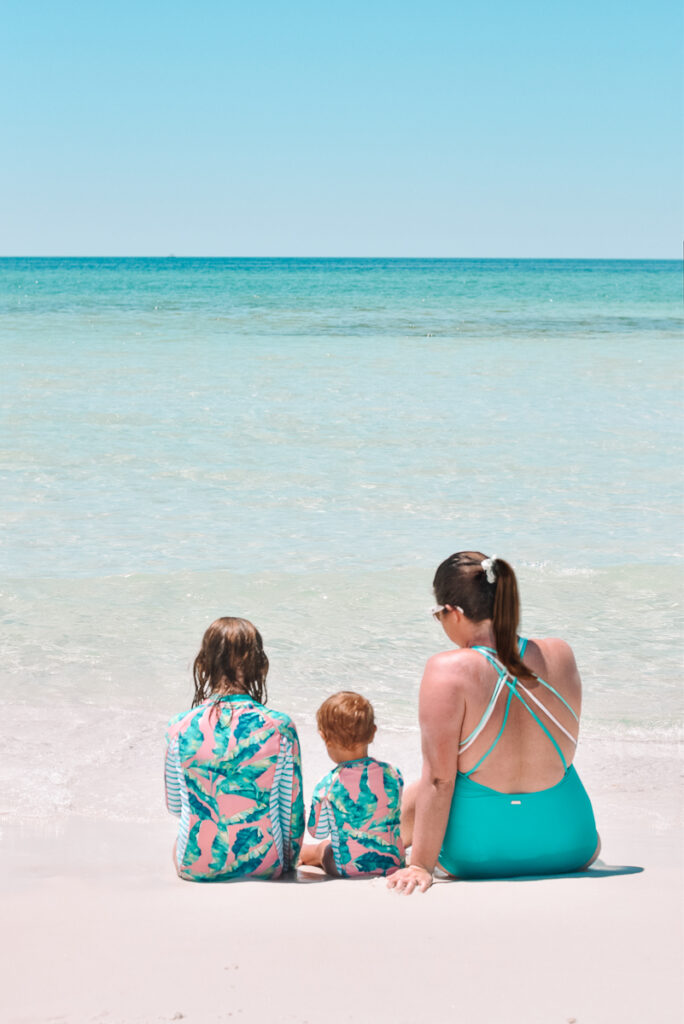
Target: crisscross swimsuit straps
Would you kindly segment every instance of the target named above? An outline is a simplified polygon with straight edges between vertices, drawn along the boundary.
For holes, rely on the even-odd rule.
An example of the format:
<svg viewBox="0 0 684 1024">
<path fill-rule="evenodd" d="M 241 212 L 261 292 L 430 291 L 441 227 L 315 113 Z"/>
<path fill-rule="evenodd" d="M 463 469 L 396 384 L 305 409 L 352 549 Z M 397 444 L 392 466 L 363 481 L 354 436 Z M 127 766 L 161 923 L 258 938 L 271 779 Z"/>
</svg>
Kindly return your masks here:
<svg viewBox="0 0 684 1024">
<path fill-rule="evenodd" d="M 526 697 L 576 746 L 577 740 L 534 695 L 516 678 L 512 676 L 496 656 L 496 651 L 492 648 L 481 646 L 470 648 L 483 655 L 498 673 L 498 679 L 490 700 L 480 721 L 474 730 L 459 745 L 459 754 L 463 753 L 476 741 L 487 725 L 494 711 L 500 695 L 504 689 L 508 691 L 502 724 L 493 742 L 469 772 L 463 773 L 467 778 L 476 771 L 493 751 L 500 739 L 506 726 L 512 701 L 514 697 L 524 706 L 546 735 L 555 748 L 566 772 L 568 766 L 561 748 L 552 734 L 524 697 Z M 578 723 L 578 717 L 572 708 L 556 689 L 539 677 L 538 682 L 559 699 Z M 523 657 L 528 643 L 527 638 L 521 638 L 519 642 L 520 656 Z"/>
<path fill-rule="evenodd" d="M 472 768 L 457 775 L 451 807 L 439 862 L 448 873 L 462 878 L 496 878 L 567 873 L 578 870 L 590 860 L 596 848 L 598 840 L 592 807 L 589 798 L 573 765 L 568 765 L 562 749 L 541 715 L 576 745 L 576 739 L 528 688 L 510 674 L 490 647 L 473 647 L 496 669 L 498 676 L 491 698 L 478 725 L 459 745 L 459 754 L 470 748 L 484 731 L 504 690 L 506 697 L 503 720 L 494 740 Z M 522 703 L 553 745 L 563 765 L 564 775 L 560 782 L 548 789 L 527 793 L 504 793 L 478 783 L 471 777 L 496 747 L 507 724 L 513 699 Z M 577 722 L 577 715 L 564 698 L 549 684 L 539 678 L 539 683 L 560 700 Z M 521 638 L 519 643 L 521 658 L 527 646 L 527 640 Z"/>
</svg>

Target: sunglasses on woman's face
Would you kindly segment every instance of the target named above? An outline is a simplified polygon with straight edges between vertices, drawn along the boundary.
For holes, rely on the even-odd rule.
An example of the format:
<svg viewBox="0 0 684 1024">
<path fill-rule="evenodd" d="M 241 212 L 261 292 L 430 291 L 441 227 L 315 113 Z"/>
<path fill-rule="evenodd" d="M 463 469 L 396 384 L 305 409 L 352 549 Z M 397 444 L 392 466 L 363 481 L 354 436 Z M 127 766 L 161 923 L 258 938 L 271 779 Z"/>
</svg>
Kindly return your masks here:
<svg viewBox="0 0 684 1024">
<path fill-rule="evenodd" d="M 435 620 L 436 621 L 441 622 L 442 612 L 450 610 L 455 610 L 464 615 L 463 609 L 459 606 L 453 606 L 437 605 L 430 608 L 430 613 Z"/>
</svg>

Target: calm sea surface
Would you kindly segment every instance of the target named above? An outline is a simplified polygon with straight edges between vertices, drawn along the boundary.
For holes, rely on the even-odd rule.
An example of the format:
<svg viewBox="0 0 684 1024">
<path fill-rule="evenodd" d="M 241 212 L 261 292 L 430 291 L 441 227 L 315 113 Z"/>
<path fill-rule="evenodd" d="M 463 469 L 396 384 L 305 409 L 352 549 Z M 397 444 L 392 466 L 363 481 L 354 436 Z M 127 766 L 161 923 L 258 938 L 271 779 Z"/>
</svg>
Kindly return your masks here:
<svg viewBox="0 0 684 1024">
<path fill-rule="evenodd" d="M 2 705 L 11 723 L 26 715 L 46 744 L 55 727 L 69 731 L 75 768 L 96 763 L 93 735 L 122 766 L 143 722 L 157 741 L 164 718 L 190 703 L 189 665 L 206 625 L 220 613 L 250 616 L 262 630 L 271 661 L 270 700 L 307 724 L 324 695 L 342 687 L 360 689 L 374 700 L 381 727 L 397 737 L 415 733 L 415 700 L 423 662 L 446 641 L 428 616 L 433 568 L 451 552 L 468 546 L 507 557 L 520 572 L 525 633 L 561 635 L 573 643 L 586 684 L 584 736 L 671 739 L 681 719 L 682 561 L 682 265 L 677 262 L 459 260 L 215 260 L 171 259 L 0 259 L 0 322 L 2 394 L 0 585 Z M 64 806 L 78 804 L 73 780 L 65 783 Z M 55 788 L 69 775 L 54 755 Z"/>
</svg>

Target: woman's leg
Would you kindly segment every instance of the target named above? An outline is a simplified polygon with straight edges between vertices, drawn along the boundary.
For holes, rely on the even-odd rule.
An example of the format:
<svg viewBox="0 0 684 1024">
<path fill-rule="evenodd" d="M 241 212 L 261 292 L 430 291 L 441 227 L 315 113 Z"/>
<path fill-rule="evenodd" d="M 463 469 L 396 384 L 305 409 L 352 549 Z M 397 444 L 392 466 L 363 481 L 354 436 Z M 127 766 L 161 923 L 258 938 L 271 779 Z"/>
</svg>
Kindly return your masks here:
<svg viewBox="0 0 684 1024">
<path fill-rule="evenodd" d="M 595 850 L 592 856 L 579 870 L 585 870 L 591 866 L 598 858 L 600 854 L 601 850 L 601 839 L 599 834 L 597 845 Z"/>
<path fill-rule="evenodd" d="M 419 783 L 416 781 L 408 786 L 404 791 L 402 802 L 400 824 L 400 830 L 401 838 L 405 848 L 411 847 L 412 843 L 415 818 L 415 812 L 417 791 Z"/>
</svg>

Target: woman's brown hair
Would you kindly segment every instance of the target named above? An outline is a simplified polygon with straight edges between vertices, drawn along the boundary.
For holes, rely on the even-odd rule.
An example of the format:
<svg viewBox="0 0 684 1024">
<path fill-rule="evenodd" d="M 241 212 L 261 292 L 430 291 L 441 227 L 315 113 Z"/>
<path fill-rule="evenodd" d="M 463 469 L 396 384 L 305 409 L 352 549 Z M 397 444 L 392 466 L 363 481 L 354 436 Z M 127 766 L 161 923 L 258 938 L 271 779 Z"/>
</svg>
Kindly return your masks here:
<svg viewBox="0 0 684 1024">
<path fill-rule="evenodd" d="M 266 679 L 269 663 L 263 647 L 262 637 L 254 625 L 247 620 L 233 617 L 223 617 L 214 621 L 205 632 L 200 650 L 195 659 L 193 669 L 195 688 L 193 707 L 197 706 L 209 697 L 232 693 L 243 693 L 263 704 L 267 701 Z"/>
<path fill-rule="evenodd" d="M 481 564 L 487 561 L 487 556 L 480 552 L 467 551 L 454 554 L 441 563 L 435 574 L 433 585 L 436 601 L 442 605 L 459 606 L 467 618 L 475 622 L 491 619 L 494 631 L 497 655 L 513 677 L 536 678 L 535 674 L 524 665 L 518 650 L 518 629 L 520 608 L 517 581 L 513 568 L 502 558 L 492 559 L 488 572 Z"/>
</svg>

